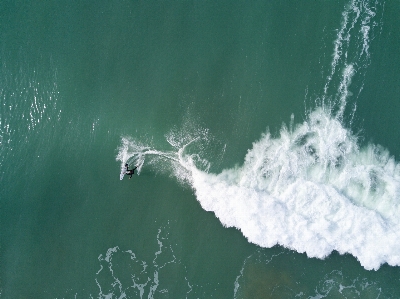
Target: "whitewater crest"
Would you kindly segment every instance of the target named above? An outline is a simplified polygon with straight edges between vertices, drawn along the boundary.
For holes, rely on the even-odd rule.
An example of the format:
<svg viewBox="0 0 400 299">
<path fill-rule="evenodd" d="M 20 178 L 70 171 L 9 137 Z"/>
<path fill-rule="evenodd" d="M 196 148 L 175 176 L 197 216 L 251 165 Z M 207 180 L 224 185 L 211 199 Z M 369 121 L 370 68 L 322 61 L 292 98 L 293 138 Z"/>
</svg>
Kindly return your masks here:
<svg viewBox="0 0 400 299">
<path fill-rule="evenodd" d="M 356 257 L 366 269 L 377 269 L 385 261 L 391 265 L 400 265 L 400 247 L 397 241 L 400 236 L 399 208 L 400 188 L 400 167 L 388 153 L 379 146 L 371 145 L 363 149 L 358 148 L 355 137 L 343 128 L 338 120 L 329 116 L 325 111 L 319 109 L 310 114 L 309 120 L 298 126 L 292 132 L 283 127 L 279 138 L 272 138 L 269 133 L 264 134 L 261 139 L 253 144 L 253 148 L 249 150 L 242 167 L 225 170 L 218 174 L 211 174 L 193 169 L 193 185 L 197 198 L 205 210 L 214 212 L 224 226 L 231 226 L 239 228 L 250 242 L 266 247 L 271 247 L 277 244 L 305 253 L 310 257 L 324 258 L 334 250 L 342 254 L 349 253 Z"/>
</svg>

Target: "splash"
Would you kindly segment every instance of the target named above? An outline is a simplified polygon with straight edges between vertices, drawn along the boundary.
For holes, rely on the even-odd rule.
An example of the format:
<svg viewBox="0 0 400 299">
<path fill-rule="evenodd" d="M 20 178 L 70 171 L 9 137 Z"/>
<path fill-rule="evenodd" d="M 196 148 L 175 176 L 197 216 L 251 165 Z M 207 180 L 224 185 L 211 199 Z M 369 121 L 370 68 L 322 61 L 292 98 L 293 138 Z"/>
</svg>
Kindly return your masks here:
<svg viewBox="0 0 400 299">
<path fill-rule="evenodd" d="M 182 126 L 184 129 L 173 128 L 165 137 L 167 142 L 172 149 L 167 151 L 162 151 L 155 149 L 152 145 L 147 145 L 137 140 L 130 137 L 122 137 L 122 141 L 117 155 L 116 160 L 121 162 L 121 166 L 120 179 L 122 180 L 125 173 L 125 164 L 133 165 L 137 166 L 139 175 L 145 162 L 149 165 L 152 166 L 154 170 L 173 175 L 182 183 L 191 183 L 191 170 L 195 165 L 201 169 L 208 171 L 210 167 L 209 161 L 201 156 L 206 152 L 207 145 L 214 138 L 209 134 L 208 130 L 195 125 L 194 122 L 187 119 Z"/>
<path fill-rule="evenodd" d="M 195 161 L 198 161 L 208 169 L 209 165 L 207 160 L 200 158 L 200 154 L 187 154 L 187 149 L 191 144 L 196 142 L 199 138 L 192 139 L 190 140 L 179 148 L 180 145 L 170 142 L 173 146 L 175 150 L 167 151 L 163 151 L 157 150 L 150 146 L 146 146 L 132 138 L 123 136 L 121 145 L 116 159 L 121 162 L 120 180 L 122 180 L 125 174 L 125 164 L 134 165 L 137 167 L 139 176 L 146 160 L 146 162 L 156 170 L 166 173 L 170 173 L 183 183 L 187 182 L 192 183 L 191 169 L 195 166 Z"/>
</svg>

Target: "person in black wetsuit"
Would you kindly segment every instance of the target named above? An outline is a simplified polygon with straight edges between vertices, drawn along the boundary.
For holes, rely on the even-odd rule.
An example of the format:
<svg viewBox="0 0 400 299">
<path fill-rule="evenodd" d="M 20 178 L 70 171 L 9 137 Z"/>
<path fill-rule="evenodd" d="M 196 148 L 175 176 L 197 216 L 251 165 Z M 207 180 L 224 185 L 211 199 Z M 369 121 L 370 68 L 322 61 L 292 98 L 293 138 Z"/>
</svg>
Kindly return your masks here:
<svg viewBox="0 0 400 299">
<path fill-rule="evenodd" d="M 128 175 L 130 175 L 129 179 L 131 179 L 132 175 L 134 174 L 134 170 L 138 168 L 137 167 L 136 165 L 133 169 L 129 170 L 128 166 L 129 168 L 128 164 L 125 164 L 126 170 L 125 174 Z"/>
</svg>

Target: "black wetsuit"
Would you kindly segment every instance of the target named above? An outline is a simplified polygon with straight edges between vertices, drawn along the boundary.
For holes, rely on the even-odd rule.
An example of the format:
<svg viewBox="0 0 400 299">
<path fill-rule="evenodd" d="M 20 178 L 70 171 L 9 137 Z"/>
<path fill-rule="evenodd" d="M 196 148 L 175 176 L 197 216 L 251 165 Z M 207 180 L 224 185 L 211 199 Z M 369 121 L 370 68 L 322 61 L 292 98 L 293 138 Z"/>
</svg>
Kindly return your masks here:
<svg viewBox="0 0 400 299">
<path fill-rule="evenodd" d="M 137 169 L 137 166 L 134 168 L 130 170 L 128 168 L 128 164 L 125 164 L 126 168 L 126 172 L 125 173 L 126 175 L 130 175 L 130 179 L 134 173 L 134 170 Z"/>
</svg>

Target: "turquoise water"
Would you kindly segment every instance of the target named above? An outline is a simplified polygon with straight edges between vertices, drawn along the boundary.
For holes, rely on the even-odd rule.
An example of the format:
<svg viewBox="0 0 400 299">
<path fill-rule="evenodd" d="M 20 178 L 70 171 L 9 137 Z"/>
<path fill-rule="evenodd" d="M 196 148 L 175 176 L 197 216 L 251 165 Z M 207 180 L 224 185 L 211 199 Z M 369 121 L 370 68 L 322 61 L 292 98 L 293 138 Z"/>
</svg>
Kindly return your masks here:
<svg viewBox="0 0 400 299">
<path fill-rule="evenodd" d="M 400 293 L 399 202 L 400 198 L 399 71 L 399 4 L 395 1 L 321 1 L 296 4 L 291 1 L 268 2 L 212 1 L 175 2 L 99 1 L 95 3 L 75 1 L 39 2 L 3 1 L 0 7 L 0 105 L 0 185 L 1 217 L 0 298 L 397 298 Z M 138 173 L 131 180 L 119 177 L 125 163 L 138 166 Z"/>
</svg>

